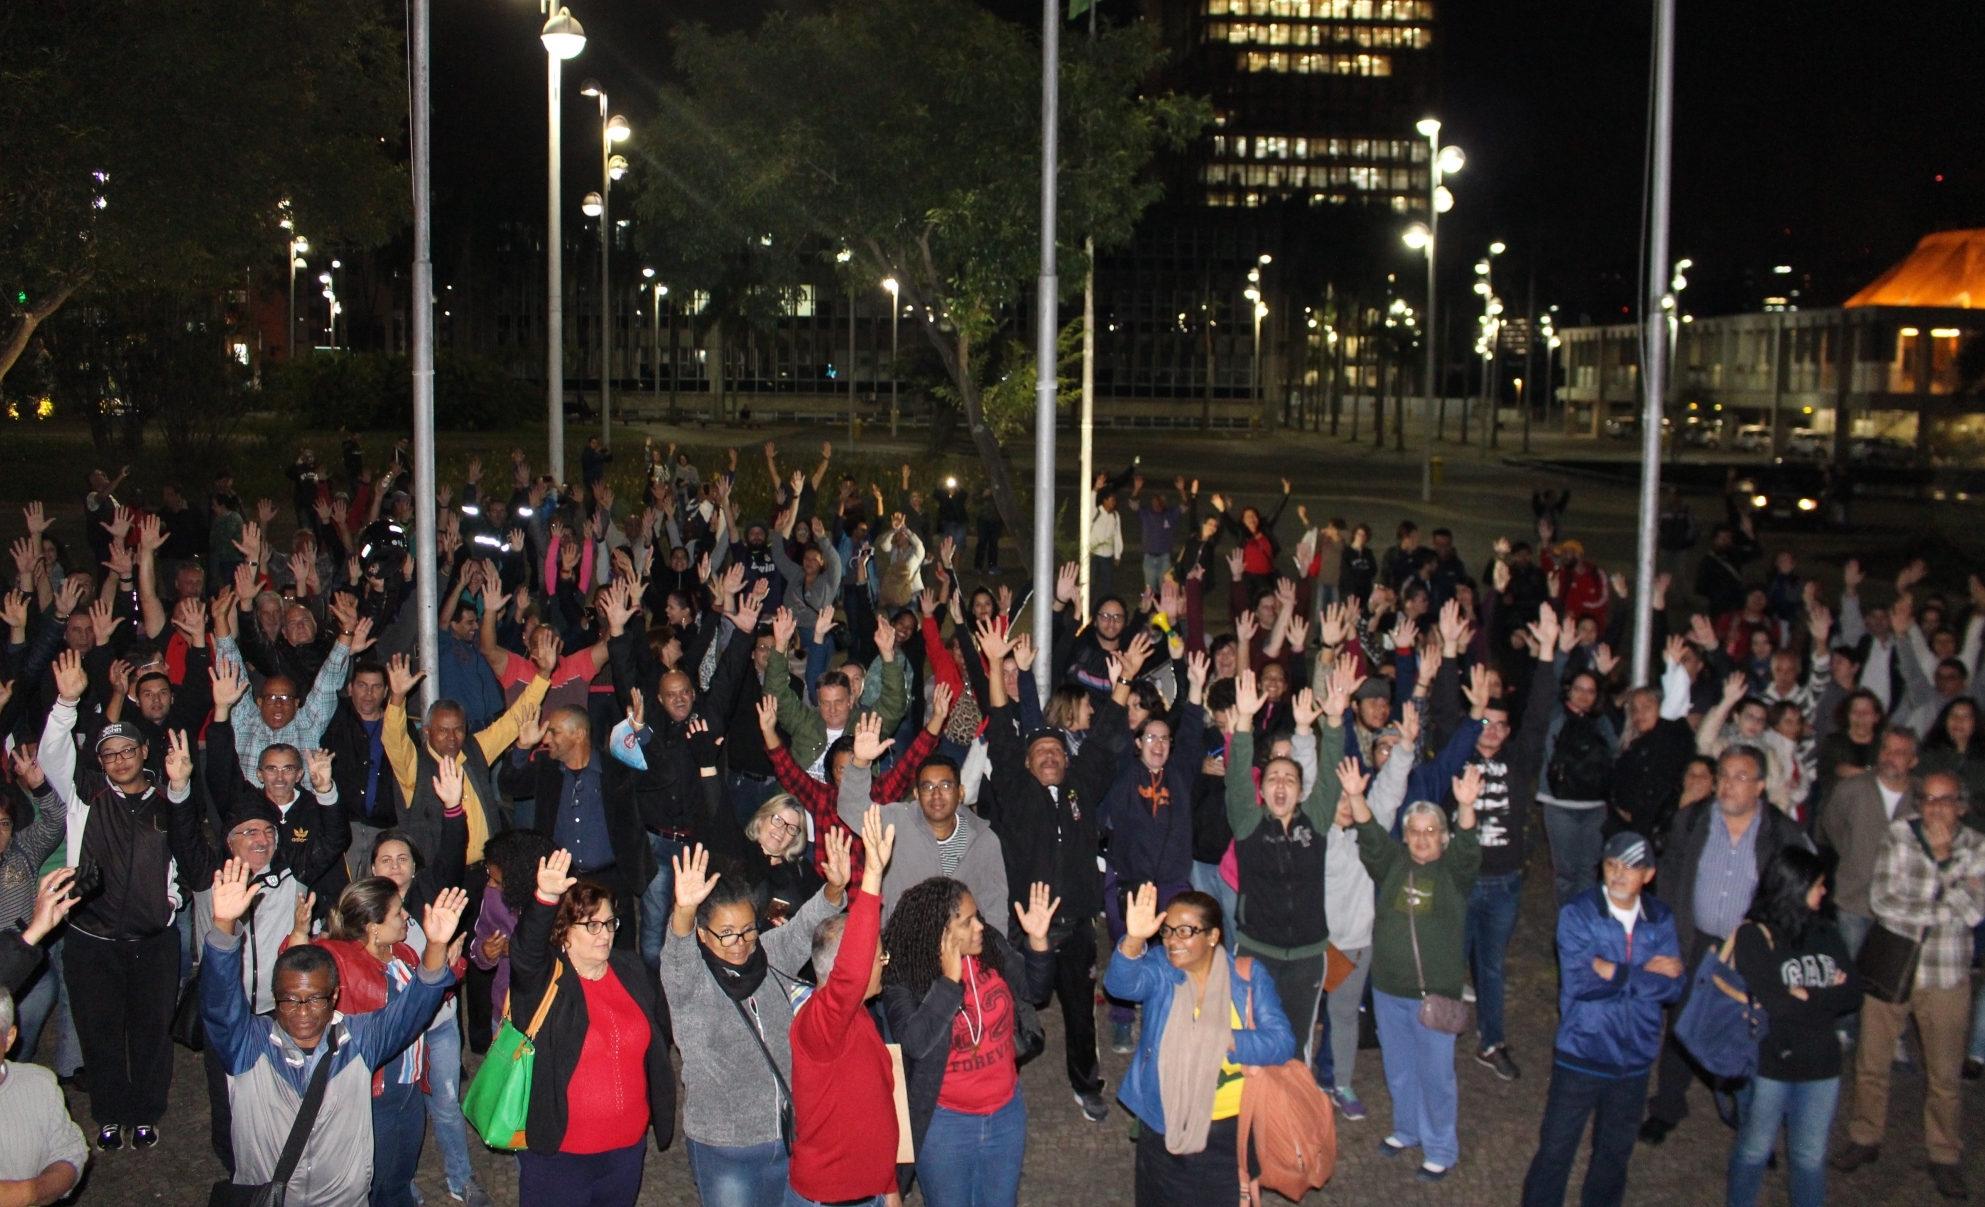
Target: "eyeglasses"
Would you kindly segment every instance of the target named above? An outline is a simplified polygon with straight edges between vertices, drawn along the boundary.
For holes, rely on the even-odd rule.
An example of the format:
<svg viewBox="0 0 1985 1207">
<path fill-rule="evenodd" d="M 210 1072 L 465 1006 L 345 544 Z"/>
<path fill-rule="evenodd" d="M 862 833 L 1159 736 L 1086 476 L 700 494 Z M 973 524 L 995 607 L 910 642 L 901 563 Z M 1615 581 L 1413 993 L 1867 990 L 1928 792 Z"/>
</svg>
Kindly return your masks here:
<svg viewBox="0 0 1985 1207">
<path fill-rule="evenodd" d="M 707 935 L 722 948 L 734 948 L 742 944 L 751 944 L 756 942 L 760 932 L 759 927 L 754 926 L 734 932 L 717 932 L 706 927 L 702 928 Z"/>
<path fill-rule="evenodd" d="M 298 697 L 288 694 L 270 694 L 262 697 L 263 703 L 270 703 L 285 702 L 294 703 Z"/>
<path fill-rule="evenodd" d="M 585 920 L 574 923 L 575 927 L 582 928 L 589 934 L 596 937 L 604 933 L 609 934 L 617 932 L 621 925 L 622 920 L 616 916 L 604 920 L 594 919 Z"/>
<path fill-rule="evenodd" d="M 775 815 L 766 819 L 761 825 L 761 829 L 771 829 L 775 832 L 798 832 L 802 827 L 798 824 L 788 821 L 783 817 Z"/>
<path fill-rule="evenodd" d="M 1938 794 L 1925 796 L 1923 800 L 1923 804 L 1956 805 L 1962 805 L 1962 797 L 1957 794 Z"/>
<path fill-rule="evenodd" d="M 1213 928 L 1188 924 L 1178 926 L 1160 925 L 1158 933 L 1161 940 L 1169 940 L 1173 938 L 1177 938 L 1183 941 L 1188 941 L 1201 934 L 1208 933 Z"/>
<path fill-rule="evenodd" d="M 1100 612 L 1096 618 L 1099 621 L 1112 621 L 1122 623 L 1126 618 L 1126 614 L 1120 613 Z"/>
<path fill-rule="evenodd" d="M 300 774 L 302 770 L 300 766 L 292 764 L 264 764 L 257 769 L 264 775 L 281 774 Z"/>
<path fill-rule="evenodd" d="M 1166 734 L 1153 733 L 1144 735 L 1140 740 L 1147 743 L 1154 744 L 1170 744 L 1172 740 L 1171 736 Z"/>
<path fill-rule="evenodd" d="M 920 794 L 925 794 L 930 792 L 956 789 L 958 785 L 956 780 L 947 780 L 920 781 L 916 786 L 916 791 Z"/>
<path fill-rule="evenodd" d="M 273 1000 L 277 1009 L 289 1008 L 294 1009 L 322 1009 L 330 1005 L 335 997 L 328 995 L 315 995 L 301 998 L 278 997 Z"/>
<path fill-rule="evenodd" d="M 140 748 L 137 744 L 113 749 L 98 750 L 98 755 L 100 762 L 107 763 L 139 758 Z"/>
</svg>

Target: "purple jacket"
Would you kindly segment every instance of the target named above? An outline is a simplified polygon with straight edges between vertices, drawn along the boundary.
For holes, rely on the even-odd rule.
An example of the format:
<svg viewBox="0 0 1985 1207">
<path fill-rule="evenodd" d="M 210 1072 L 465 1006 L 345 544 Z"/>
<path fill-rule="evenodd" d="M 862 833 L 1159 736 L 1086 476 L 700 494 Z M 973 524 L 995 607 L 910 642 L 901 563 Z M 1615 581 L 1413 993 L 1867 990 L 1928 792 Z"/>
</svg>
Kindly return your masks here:
<svg viewBox="0 0 1985 1207">
<path fill-rule="evenodd" d="M 511 961 L 507 955 L 491 962 L 483 956 L 483 946 L 486 940 L 496 935 L 513 936 L 518 920 L 517 914 L 508 907 L 498 887 L 486 886 L 469 956 L 478 967 L 496 972 L 491 987 L 492 1007 L 492 1032 L 499 1027 L 504 1014 L 510 985 Z"/>
</svg>

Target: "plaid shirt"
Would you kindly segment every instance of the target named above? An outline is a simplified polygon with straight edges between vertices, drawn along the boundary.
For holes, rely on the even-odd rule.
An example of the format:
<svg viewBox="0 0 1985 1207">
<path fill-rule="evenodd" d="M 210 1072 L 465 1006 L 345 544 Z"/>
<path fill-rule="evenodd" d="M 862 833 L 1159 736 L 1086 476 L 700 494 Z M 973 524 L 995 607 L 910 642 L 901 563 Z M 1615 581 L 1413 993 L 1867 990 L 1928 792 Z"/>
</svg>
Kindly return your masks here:
<svg viewBox="0 0 1985 1207">
<path fill-rule="evenodd" d="M 1953 839 L 1951 853 L 1942 863 L 1933 862 L 1922 836 L 1920 819 L 1891 822 L 1874 871 L 1870 895 L 1871 908 L 1878 922 L 1902 935 L 1924 934 L 1916 985 L 1925 989 L 1944 989 L 1968 984 L 1973 942 L 1971 928 L 1985 918 L 1985 836 L 1960 824 Z"/>
<path fill-rule="evenodd" d="M 276 731 L 263 719 L 252 695 L 238 702 L 231 713 L 238 760 L 244 779 L 259 787 L 258 769 L 262 752 L 271 744 L 288 743 L 302 750 L 316 749 L 336 707 L 351 656 L 350 646 L 342 641 L 335 644 L 290 723 Z M 221 655 L 239 668 L 245 665 L 234 636 L 221 637 L 217 643 Z"/>
<path fill-rule="evenodd" d="M 840 830 L 852 837 L 851 866 L 857 866 L 864 857 L 861 836 L 842 821 L 837 807 L 838 788 L 812 776 L 802 769 L 784 744 L 766 749 L 776 776 L 783 788 L 800 802 L 813 822 L 816 871 L 826 877 L 826 847 L 819 837 L 828 829 Z M 877 804 L 891 804 L 909 798 L 918 771 L 937 745 L 938 737 L 922 726 L 910 747 L 888 770 L 872 779 L 870 798 Z"/>
</svg>

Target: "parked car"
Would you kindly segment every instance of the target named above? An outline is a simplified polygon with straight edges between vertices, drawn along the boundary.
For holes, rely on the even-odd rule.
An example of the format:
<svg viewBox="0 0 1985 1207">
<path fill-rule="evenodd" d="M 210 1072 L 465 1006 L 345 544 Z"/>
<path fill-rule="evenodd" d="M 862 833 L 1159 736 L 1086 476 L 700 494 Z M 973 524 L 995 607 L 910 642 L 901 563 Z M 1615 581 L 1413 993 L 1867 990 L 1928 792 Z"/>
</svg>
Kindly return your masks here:
<svg viewBox="0 0 1985 1207">
<path fill-rule="evenodd" d="M 1694 448 L 1717 449 L 1722 446 L 1722 420 L 1704 421 L 1690 420 L 1683 430 L 1682 439 L 1685 446 Z"/>
<path fill-rule="evenodd" d="M 1749 424 L 1739 427 L 1733 443 L 1734 450 L 1753 453 L 1766 451 L 1770 448 L 1771 432 L 1769 425 L 1759 424 Z"/>
<path fill-rule="evenodd" d="M 1849 461 L 1853 464 L 1870 466 L 1907 467 L 1913 464 L 1915 452 L 1912 446 L 1891 437 L 1871 437 L 1853 440 L 1849 448 Z"/>
<path fill-rule="evenodd" d="M 1828 451 L 1828 441 L 1813 429 L 1807 428 L 1799 428 L 1793 430 L 1789 435 L 1782 453 L 1783 459 L 1794 460 L 1816 460 L 1824 458 Z"/>
<path fill-rule="evenodd" d="M 1638 414 L 1609 418 L 1604 425 L 1604 431 L 1608 437 L 1621 440 L 1631 439 L 1638 434 L 1641 428 L 1641 419 Z"/>
</svg>

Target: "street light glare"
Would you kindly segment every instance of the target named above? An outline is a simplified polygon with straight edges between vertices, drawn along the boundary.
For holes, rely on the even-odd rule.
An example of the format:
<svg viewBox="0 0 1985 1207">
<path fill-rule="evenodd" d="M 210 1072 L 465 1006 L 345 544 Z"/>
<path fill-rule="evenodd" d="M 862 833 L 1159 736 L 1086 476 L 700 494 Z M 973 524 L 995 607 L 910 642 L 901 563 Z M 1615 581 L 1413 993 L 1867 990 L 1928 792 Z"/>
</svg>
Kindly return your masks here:
<svg viewBox="0 0 1985 1207">
<path fill-rule="evenodd" d="M 1462 170 L 1466 162 L 1466 156 L 1458 146 L 1450 145 L 1441 149 L 1437 159 L 1437 166 L 1442 174 L 1454 174 Z"/>
<path fill-rule="evenodd" d="M 549 53 L 562 60 L 570 60 L 577 57 L 583 50 L 586 44 L 586 37 L 580 22 L 570 14 L 569 8 L 561 7 L 545 24 L 541 33 L 541 40 Z"/>
<path fill-rule="evenodd" d="M 631 135 L 631 128 L 625 116 L 615 114 L 609 119 L 606 128 L 606 136 L 610 142 L 617 143 L 627 140 Z"/>
<path fill-rule="evenodd" d="M 644 267 L 642 270 L 642 274 L 644 278 L 652 279 L 655 275 L 655 270 L 651 267 Z"/>
<path fill-rule="evenodd" d="M 582 83 L 580 90 L 581 96 L 594 97 L 601 95 L 603 90 L 597 81 L 589 78 Z"/>
<path fill-rule="evenodd" d="M 608 161 L 608 173 L 611 179 L 616 182 L 624 178 L 629 170 L 629 164 L 625 157 L 618 154 L 613 154 Z"/>
<path fill-rule="evenodd" d="M 1436 187 L 1434 200 L 1436 213 L 1446 213 L 1452 210 L 1454 203 L 1453 195 L 1444 184 Z"/>
<path fill-rule="evenodd" d="M 884 279 L 881 283 L 883 288 L 889 292 L 894 296 L 898 294 L 899 290 L 899 283 L 892 277 Z"/>
<path fill-rule="evenodd" d="M 1503 254 L 1506 250 L 1506 246 L 1502 241 L 1492 242 L 1489 248 L 1490 255 L 1498 255 Z"/>
<path fill-rule="evenodd" d="M 1407 247 L 1416 250 L 1420 250 L 1426 247 L 1431 241 L 1431 234 L 1427 226 L 1421 223 L 1414 223 L 1402 233 L 1402 240 Z"/>
<path fill-rule="evenodd" d="M 1420 119 L 1416 125 L 1416 129 L 1422 136 L 1430 138 L 1437 136 L 1441 128 L 1441 123 L 1438 119 L 1431 117 Z"/>
<path fill-rule="evenodd" d="M 1271 264 L 1273 258 L 1271 254 L 1264 253 L 1259 256 L 1259 265 L 1266 266 Z"/>
<path fill-rule="evenodd" d="M 603 211 L 602 196 L 597 192 L 588 192 L 582 200 L 582 212 L 589 217 L 598 217 Z"/>
</svg>

